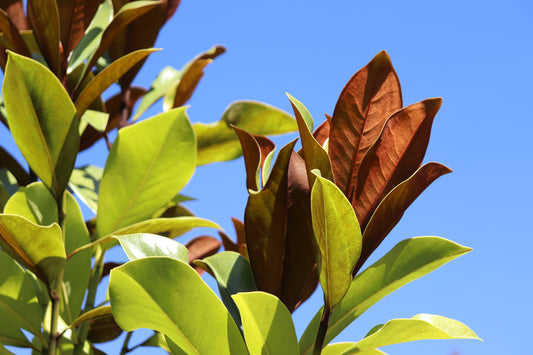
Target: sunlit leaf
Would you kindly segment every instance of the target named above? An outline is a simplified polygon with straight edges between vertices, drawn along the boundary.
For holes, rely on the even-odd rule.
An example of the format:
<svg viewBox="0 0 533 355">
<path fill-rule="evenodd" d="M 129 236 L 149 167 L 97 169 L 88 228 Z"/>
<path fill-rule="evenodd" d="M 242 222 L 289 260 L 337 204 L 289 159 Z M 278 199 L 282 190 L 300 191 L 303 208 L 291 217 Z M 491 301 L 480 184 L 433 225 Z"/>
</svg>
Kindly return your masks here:
<svg viewBox="0 0 533 355">
<path fill-rule="evenodd" d="M 103 173 L 103 169 L 93 165 L 88 165 L 83 167 L 73 170 L 69 183 L 69 187 L 80 200 L 95 214 L 97 210 L 98 200 L 98 193 L 100 181 Z"/>
<path fill-rule="evenodd" d="M 157 49 L 142 49 L 128 54 L 118 59 L 97 75 L 82 91 L 77 98 L 75 103 L 79 117 L 83 116 L 82 115 L 92 102 L 98 98 L 109 86 L 115 82 L 125 73 L 141 60 L 145 58 Z"/>
<path fill-rule="evenodd" d="M 321 355 L 345 355 L 344 351 L 350 349 L 354 343 L 343 342 L 345 343 L 339 343 L 331 344 L 322 349 Z M 378 349 L 371 349 L 363 351 L 357 353 L 363 355 L 387 355 L 386 353 Z"/>
<path fill-rule="evenodd" d="M 439 163 L 428 163 L 420 168 L 409 178 L 394 188 L 382 201 L 372 216 L 363 234 L 363 248 L 360 259 L 354 271 L 355 274 L 372 253 L 399 221 L 405 211 L 412 202 L 434 181 L 439 177 L 452 171 L 449 168 Z"/>
<path fill-rule="evenodd" d="M 69 328 L 74 328 L 78 326 L 80 324 L 87 321 L 97 318 L 104 317 L 108 315 L 112 315 L 112 313 L 111 306 L 100 306 L 82 314 L 73 321 L 69 326 Z"/>
<path fill-rule="evenodd" d="M 41 323 L 42 313 L 29 275 L 25 273 L 23 268 L 15 262 L 12 258 L 2 251 L 0 251 L 0 320 L 0 337 L 2 344 L 23 347 L 30 347 L 31 343 L 20 330 L 22 328 L 39 337 L 39 338 L 45 345 L 47 342 L 41 333 Z"/>
<path fill-rule="evenodd" d="M 53 223 L 58 223 L 58 214 L 56 202 L 48 189 L 40 182 L 36 182 L 21 188 L 9 199 L 4 209 L 4 213 L 9 214 L 18 215 L 24 217 L 33 223 L 44 226 L 47 226 Z"/>
<path fill-rule="evenodd" d="M 332 117 L 329 138 L 329 151 L 335 182 L 352 202 L 356 190 L 359 168 L 364 156 L 378 137 L 388 117 L 396 111 L 402 108 L 402 95 L 398 77 L 386 52 L 382 51 L 352 77 L 344 88 L 338 100 Z"/>
<path fill-rule="evenodd" d="M 183 234 L 195 228 L 204 227 L 222 229 L 219 225 L 212 221 L 197 217 L 193 217 L 183 216 L 185 217 L 163 218 L 159 218 L 149 219 L 115 231 L 114 230 L 113 235 L 122 235 L 138 233 L 150 233 L 154 234 L 169 233 L 169 238 L 174 238 Z"/>
<path fill-rule="evenodd" d="M 387 295 L 408 283 L 434 270 L 448 262 L 470 251 L 472 249 L 438 237 L 417 237 L 401 241 L 383 257 L 355 277 L 346 295 L 339 305 L 333 310 L 325 340 L 325 345 L 329 342 L 370 307 Z M 319 325 L 322 311 L 319 311 L 308 326 L 300 340 L 301 355 L 311 354 Z"/>
<path fill-rule="evenodd" d="M 359 179 L 355 199 L 351 200 L 363 230 L 371 215 L 385 196 L 397 185 L 411 176 L 420 166 L 426 151 L 430 135 L 432 123 L 442 101 L 439 97 L 422 101 L 399 110 L 388 119 L 378 139 L 366 155 L 359 170 Z"/>
<path fill-rule="evenodd" d="M 172 258 L 160 257 L 158 258 L 147 258 L 131 261 L 111 271 L 109 293 L 113 314 L 118 324 L 126 331 L 131 331 L 141 327 L 155 330 L 164 334 L 186 353 L 203 354 L 246 354 L 246 349 L 240 333 L 228 312 L 218 298 L 202 280 L 198 274 L 187 264 Z"/>
<path fill-rule="evenodd" d="M 430 339 L 480 339 L 472 330 L 462 323 L 456 320 L 436 315 L 424 314 L 420 314 L 408 319 L 394 319 L 387 322 L 370 335 L 358 342 L 352 344 L 348 349 L 344 349 L 341 355 L 359 354 L 371 349 L 388 345 L 419 340 Z"/>
<path fill-rule="evenodd" d="M 142 221 L 152 216 L 154 212 L 166 205 L 185 185 L 193 174 L 196 164 L 196 148 L 194 134 L 184 108 L 180 108 L 156 116 L 120 130 L 108 157 L 100 186 L 97 225 L 99 235 L 104 236 L 114 231 Z M 143 149 L 138 149 L 141 141 Z"/>
<path fill-rule="evenodd" d="M 171 239 L 154 234 L 142 233 L 117 236 L 114 236 L 120 243 L 129 260 L 133 260 L 153 256 L 163 256 L 175 258 L 184 262 L 188 262 L 188 252 L 186 247 L 179 243 Z"/>
<path fill-rule="evenodd" d="M 52 193 L 57 202 L 61 197 L 70 177 L 79 147 L 78 121 L 75 108 L 69 96 L 57 78 L 46 68 L 32 59 L 26 58 L 10 52 L 3 87 L 3 91 L 10 130 L 20 150 L 30 166 Z"/>
<path fill-rule="evenodd" d="M 352 271 L 360 256 L 362 245 L 362 237 L 360 227 L 351 205 L 342 192 L 334 183 L 327 179 L 317 175 L 311 194 L 311 208 L 313 228 L 315 234 L 317 249 L 317 261 L 320 281 L 324 294 L 326 308 L 331 310 L 340 303 L 350 286 L 352 279 Z"/>
<path fill-rule="evenodd" d="M 293 322 L 289 311 L 279 299 L 270 294 L 262 292 L 251 292 L 247 293 L 240 293 L 232 296 L 239 309 L 241 316 L 244 335 L 250 355 L 276 354 L 299 355 L 297 338 Z"/>
<path fill-rule="evenodd" d="M 242 152 L 237 136 L 230 125 L 233 125 L 254 134 L 261 135 L 275 135 L 287 133 L 297 130 L 297 124 L 293 117 L 281 110 L 263 103 L 251 101 L 238 101 L 231 104 L 225 111 L 221 120 L 210 124 L 196 123 L 193 126 L 198 142 L 198 165 L 203 165 L 214 162 L 232 160 L 241 156 Z"/>
<path fill-rule="evenodd" d="M 213 237 L 204 235 L 193 238 L 184 245 L 188 250 L 189 254 L 188 259 L 189 265 L 195 269 L 201 276 L 204 272 L 204 269 L 194 264 L 194 260 L 203 259 L 211 256 L 217 253 L 220 248 L 222 244 L 219 240 Z"/>
<path fill-rule="evenodd" d="M 216 279 L 221 298 L 229 312 L 238 326 L 241 326 L 241 318 L 237 307 L 231 296 L 241 292 L 247 292 L 256 291 L 257 289 L 249 262 L 241 255 L 237 253 L 229 251 L 225 251 L 203 259 L 204 260 L 196 260 L 195 264 L 211 274 Z"/>
</svg>

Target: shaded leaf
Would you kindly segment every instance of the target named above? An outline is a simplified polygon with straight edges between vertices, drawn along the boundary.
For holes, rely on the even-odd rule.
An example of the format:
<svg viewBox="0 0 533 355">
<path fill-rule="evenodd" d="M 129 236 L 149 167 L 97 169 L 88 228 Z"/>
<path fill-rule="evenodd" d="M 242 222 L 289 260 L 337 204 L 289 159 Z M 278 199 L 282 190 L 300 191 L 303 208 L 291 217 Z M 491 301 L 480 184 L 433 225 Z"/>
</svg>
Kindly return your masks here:
<svg viewBox="0 0 533 355">
<path fill-rule="evenodd" d="M 33 31 L 41 52 L 46 60 L 49 68 L 56 75 L 60 75 L 60 63 L 61 59 L 60 48 L 60 22 L 58 9 L 56 0 L 27 0 L 28 11 L 28 15 Z"/>
<path fill-rule="evenodd" d="M 295 328 L 289 311 L 278 298 L 270 294 L 262 292 L 250 292 L 248 293 L 240 293 L 232 296 L 238 307 L 242 318 L 244 335 L 250 355 L 263 354 L 278 354 L 299 355 L 298 345 Z"/>
<path fill-rule="evenodd" d="M 47 226 L 54 223 L 58 223 L 58 218 L 57 205 L 54 198 L 44 184 L 40 182 L 36 182 L 21 188 L 11 197 L 4 208 L 4 213 L 9 214 L 18 215 L 25 218 L 33 223 L 44 226 Z"/>
<path fill-rule="evenodd" d="M 372 334 L 360 341 L 352 344 L 350 348 L 344 350 L 341 355 L 357 354 L 379 347 L 406 342 L 428 339 L 476 339 L 480 340 L 476 334 L 469 328 L 461 322 L 448 318 L 440 316 L 427 314 L 419 314 L 410 319 L 394 319 L 389 321 Z"/>
<path fill-rule="evenodd" d="M 183 188 L 193 174 L 196 164 L 196 148 L 194 134 L 184 109 L 180 108 L 164 113 L 120 130 L 108 157 L 100 186 L 97 222 L 98 235 L 104 236 L 114 231 L 144 220 L 151 217 L 154 212 L 163 207 Z M 143 150 L 138 149 L 139 142 L 143 142 Z"/>
<path fill-rule="evenodd" d="M 0 214 L 0 245 L 2 249 L 16 260 L 34 272 L 41 280 L 49 285 L 54 281 L 57 275 L 64 265 L 65 261 L 65 252 L 62 240 L 61 230 L 57 224 L 53 224 L 48 227 L 39 226 L 22 217 L 15 215 Z"/>
<path fill-rule="evenodd" d="M 332 168 L 336 183 L 349 199 L 353 200 L 358 181 L 359 169 L 364 156 L 377 139 L 386 121 L 391 114 L 402 108 L 402 98 L 401 89 L 398 77 L 386 52 L 382 51 L 352 77 L 346 85 L 341 93 L 335 108 L 331 123 L 329 146 Z"/>
<path fill-rule="evenodd" d="M 94 343 L 101 343 L 108 342 L 115 339 L 121 335 L 123 331 L 119 326 L 115 320 L 113 314 L 107 313 L 99 317 L 94 318 L 90 320 L 89 330 L 87 335 L 87 339 Z"/>
<path fill-rule="evenodd" d="M 82 314 L 78 317 L 70 324 L 68 328 L 74 328 L 81 324 L 81 323 L 92 320 L 96 318 L 103 318 L 107 316 L 112 314 L 111 306 L 100 306 Z"/>
<path fill-rule="evenodd" d="M 290 158 L 295 142 L 295 140 L 281 149 L 268 180 L 263 189 L 258 192 L 251 191 L 248 200 L 245 211 L 245 217 L 246 241 L 251 265 L 258 289 L 280 297 L 282 286 L 283 262 L 285 251 L 285 234 L 287 219 L 287 172 Z"/>
<path fill-rule="evenodd" d="M 55 76 L 45 67 L 33 60 L 10 52 L 3 87 L 3 91 L 10 130 L 20 150 L 31 168 L 39 177 L 52 193 L 57 201 L 61 198 L 71 174 L 79 147 L 78 122 L 75 108 L 68 94 Z M 34 80 L 37 76 L 41 80 Z"/>
<path fill-rule="evenodd" d="M 383 257 L 355 277 L 346 295 L 339 305 L 333 310 L 325 340 L 325 345 L 329 342 L 370 307 L 387 295 L 408 283 L 434 270 L 459 256 L 469 252 L 472 248 L 465 247 L 445 239 L 437 237 L 416 237 L 400 242 Z M 315 338 L 323 311 L 319 311 L 308 326 L 300 340 L 301 355 L 311 354 Z"/>
<path fill-rule="evenodd" d="M 166 92 L 163 101 L 163 109 L 164 111 L 184 105 L 190 98 L 204 74 L 204 68 L 213 61 L 211 59 L 202 59 L 193 62 L 185 71 L 177 84 L 170 90 Z"/>
<path fill-rule="evenodd" d="M 185 244 L 186 248 L 187 248 L 189 253 L 188 258 L 188 262 L 191 267 L 201 275 L 203 274 L 204 270 L 194 264 L 194 260 L 201 259 L 214 255 L 220 248 L 221 242 L 214 238 L 209 236 L 200 236 L 192 239 Z"/>
<path fill-rule="evenodd" d="M 6 171 L 1 173 L 1 175 L 7 175 L 7 170 L 16 180 L 15 183 L 21 186 L 25 186 L 31 183 L 32 181 L 28 173 L 9 152 L 0 146 L 0 171 L 1 167 L 5 167 Z M 0 181 L 4 182 L 6 189 L 11 183 L 6 185 L 6 179 L 4 179 L 0 176 Z"/>
<path fill-rule="evenodd" d="M 27 57 L 31 57 L 31 54 L 29 50 L 21 36 L 18 29 L 13 21 L 12 21 L 7 12 L 0 10 L 0 30 L 6 38 L 10 45 L 8 48 L 19 54 L 23 55 Z"/>
<path fill-rule="evenodd" d="M 232 160 L 241 156 L 242 152 L 237 136 L 231 127 L 232 125 L 247 131 L 252 134 L 261 135 L 275 135 L 287 133 L 297 130 L 297 124 L 293 117 L 281 110 L 263 103 L 252 101 L 238 101 L 231 104 L 225 111 L 221 120 L 210 124 L 196 123 L 193 126 L 197 138 L 198 152 L 198 165 L 203 165 L 214 162 Z"/>
<path fill-rule="evenodd" d="M 326 120 L 323 122 L 317 127 L 313 133 L 313 136 L 318 143 L 323 147 L 326 142 L 329 138 L 330 132 L 330 124 L 328 120 Z"/>
<path fill-rule="evenodd" d="M 92 102 L 98 98 L 109 86 L 115 82 L 137 63 L 155 51 L 157 49 L 143 49 L 126 55 L 118 59 L 97 75 L 82 91 L 77 98 L 75 103 L 78 115 L 80 118 L 82 115 Z"/>
<path fill-rule="evenodd" d="M 0 323 L 0 337 L 2 340 L 2 344 L 21 347 L 31 347 L 31 343 L 20 330 L 22 328 L 37 336 L 45 345 L 47 342 L 41 333 L 41 323 L 42 313 L 29 275 L 25 273 L 23 268 L 15 262 L 12 258 L 2 251 L 0 251 L 0 317 L 2 320 Z"/>
<path fill-rule="evenodd" d="M 163 256 L 175 258 L 184 262 L 188 262 L 188 252 L 186 247 L 179 243 L 171 239 L 157 235 L 145 233 L 138 233 L 118 236 L 114 236 L 120 243 L 129 260 L 133 260 L 153 256 Z"/>
<path fill-rule="evenodd" d="M 103 174 L 103 169 L 93 165 L 88 165 L 83 167 L 73 170 L 69 183 L 69 187 L 78 198 L 95 214 L 97 210 L 99 185 Z"/>
<path fill-rule="evenodd" d="M 314 138 L 311 132 L 313 127 L 307 122 L 313 122 L 313 119 L 305 106 L 291 95 L 287 94 L 291 102 L 297 122 L 302 142 L 302 149 L 310 185 L 314 182 L 314 175 L 310 172 L 315 169 L 318 169 L 323 177 L 333 182 L 333 175 L 331 169 L 331 165 L 328 154 Z"/>
<path fill-rule="evenodd" d="M 68 55 L 72 49 L 74 49 L 84 35 L 85 31 L 88 27 L 96 13 L 99 6 L 102 1 L 100 0 L 56 0 L 58 5 L 61 37 L 61 41 L 64 55 Z"/>
<path fill-rule="evenodd" d="M 255 283 L 253 274 L 248 260 L 238 253 L 226 251 L 214 255 L 194 262 L 195 264 L 211 274 L 217 281 L 220 296 L 226 307 L 237 325 L 241 328 L 241 319 L 239 311 L 234 301 L 231 296 L 241 292 L 247 292 L 256 291 L 257 287 Z"/>
<path fill-rule="evenodd" d="M 93 18 L 88 27 L 86 27 L 85 34 L 79 40 L 75 48 L 71 46 L 73 50 L 68 59 L 68 67 L 67 72 L 68 74 L 91 57 L 98 48 L 104 31 L 113 18 L 113 6 L 111 0 L 103 0 L 99 5 Z M 89 3 L 98 5 L 98 1 L 80 0 Z M 72 2 L 72 0 L 61 0 L 64 1 Z"/>
<path fill-rule="evenodd" d="M 311 210 L 313 227 L 317 248 L 317 262 L 320 282 L 324 292 L 325 304 L 328 310 L 332 310 L 342 300 L 349 288 L 352 280 L 352 271 L 360 256 L 362 245 L 362 237 L 360 227 L 351 205 L 342 192 L 334 183 L 327 179 L 317 175 L 311 194 Z"/>
<path fill-rule="evenodd" d="M 371 254 L 380 244 L 383 240 L 399 221 L 404 212 L 415 199 L 434 181 L 439 177 L 452 171 L 449 168 L 439 163 L 428 163 L 420 168 L 409 178 L 395 187 L 383 200 L 376 209 L 363 233 L 363 249 L 358 264 L 354 270 L 354 274 L 358 271 Z"/>
<path fill-rule="evenodd" d="M 202 280 L 198 274 L 185 263 L 172 258 L 161 257 L 157 258 L 147 258 L 135 260 L 111 271 L 109 292 L 113 314 L 120 327 L 128 332 L 142 327 L 156 330 L 164 334 L 186 353 L 213 354 L 246 354 L 246 348 L 239 331 L 226 309 L 217 297 Z M 177 296 L 181 302 L 176 302 Z"/>
<path fill-rule="evenodd" d="M 5 10 L 8 14 L 10 18 L 19 30 L 25 30 L 29 29 L 29 25 L 24 12 L 23 5 L 23 0 L 0 0 L 0 7 Z"/>
<path fill-rule="evenodd" d="M 151 347 L 156 347 L 161 348 L 170 353 L 170 350 L 167 343 L 164 335 L 158 332 L 155 332 L 152 336 L 143 342 L 140 346 Z"/>
<path fill-rule="evenodd" d="M 361 165 L 356 195 L 352 203 L 362 227 L 365 228 L 368 221 L 377 206 L 390 191 L 397 185 L 408 178 L 419 168 L 425 154 L 429 140 L 432 122 L 443 101 L 439 98 L 425 100 L 406 107 L 395 113 L 388 119 L 378 139 L 366 155 Z"/>
</svg>

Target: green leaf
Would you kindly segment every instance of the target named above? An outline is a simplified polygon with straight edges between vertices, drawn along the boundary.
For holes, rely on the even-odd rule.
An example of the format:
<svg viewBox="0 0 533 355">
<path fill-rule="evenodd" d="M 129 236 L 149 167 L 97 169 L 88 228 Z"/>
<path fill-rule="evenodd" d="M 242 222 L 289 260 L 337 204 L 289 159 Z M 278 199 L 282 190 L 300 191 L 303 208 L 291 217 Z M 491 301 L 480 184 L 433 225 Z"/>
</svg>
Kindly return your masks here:
<svg viewBox="0 0 533 355">
<path fill-rule="evenodd" d="M 328 154 L 316 140 L 313 136 L 312 131 L 312 125 L 313 119 L 305 106 L 291 95 L 287 94 L 291 102 L 298 125 L 299 130 L 302 143 L 303 156 L 306 163 L 306 168 L 310 186 L 311 186 L 314 181 L 314 175 L 310 172 L 314 169 L 318 169 L 323 177 L 327 178 L 328 180 L 333 181 L 333 175 L 331 169 L 331 165 Z"/>
<path fill-rule="evenodd" d="M 38 45 L 52 72 L 59 75 L 60 69 L 60 28 L 58 7 L 56 1 L 52 0 L 28 0 L 28 17 L 31 23 Z"/>
<path fill-rule="evenodd" d="M 382 51 L 352 77 L 345 86 L 336 104 L 331 122 L 329 145 L 329 153 L 336 184 L 350 200 L 355 193 L 360 166 L 364 156 L 379 136 L 384 125 L 390 115 L 396 111 L 402 108 L 402 94 L 399 79 L 386 52 Z"/>
<path fill-rule="evenodd" d="M 322 349 L 321 355 L 345 355 L 344 351 L 350 349 L 354 343 L 345 342 L 343 343 L 339 343 L 331 344 Z M 357 353 L 363 355 L 387 355 L 386 353 L 378 349 L 372 349 L 363 351 Z"/>
<path fill-rule="evenodd" d="M 196 148 L 194 134 L 184 108 L 179 108 L 156 116 L 120 130 L 108 157 L 100 186 L 97 222 L 97 229 L 100 236 L 105 236 L 114 231 L 144 220 L 151 216 L 160 208 L 166 205 L 186 184 L 192 176 L 196 165 Z M 142 149 L 138 146 L 142 141 Z"/>
<path fill-rule="evenodd" d="M 162 256 L 171 257 L 182 261 L 188 264 L 188 251 L 186 247 L 179 243 L 171 239 L 154 234 L 142 233 L 137 234 L 131 234 L 118 236 L 114 236 L 120 243 L 129 260 L 133 260 L 153 256 Z"/>
<path fill-rule="evenodd" d="M 89 26 L 86 30 L 85 34 L 69 56 L 67 74 L 70 74 L 74 68 L 85 62 L 98 48 L 104 31 L 113 18 L 113 5 L 111 0 L 106 0 L 101 2 L 94 17 Z"/>
<path fill-rule="evenodd" d="M 5 253 L 0 250 L 0 320 L 0 337 L 2 344 L 21 347 L 31 347 L 31 344 L 20 330 L 22 328 L 37 336 L 44 344 L 48 344 L 41 333 L 41 323 L 42 313 L 29 275 L 25 273 L 24 269 Z"/>
<path fill-rule="evenodd" d="M 108 124 L 109 118 L 109 113 L 93 110 L 88 109 L 84 113 L 81 118 L 79 128 L 80 137 L 88 126 L 91 126 L 95 130 L 100 133 L 104 132 Z"/>
<path fill-rule="evenodd" d="M 351 205 L 342 192 L 334 183 L 327 179 L 317 175 L 311 194 L 311 213 L 317 248 L 317 260 L 320 282 L 324 291 L 325 305 L 330 311 L 342 300 L 349 288 L 352 280 L 352 271 L 359 258 L 362 246 L 362 237 L 360 227 Z"/>
<path fill-rule="evenodd" d="M 241 327 L 241 319 L 239 311 L 231 296 L 241 292 L 249 292 L 257 290 L 253 274 L 249 263 L 247 259 L 238 253 L 229 251 L 225 251 L 206 258 L 202 260 L 197 260 L 193 263 L 211 274 L 217 281 L 219 291 L 221 298 L 232 317 L 238 326 Z"/>
<path fill-rule="evenodd" d="M 9 214 L 18 215 L 24 217 L 33 223 L 44 226 L 47 226 L 54 223 L 58 223 L 57 205 L 54 198 L 44 184 L 40 182 L 36 182 L 21 188 L 9 199 L 4 209 L 4 213 Z"/>
<path fill-rule="evenodd" d="M 221 120 L 210 124 L 196 123 L 193 126 L 198 142 L 198 165 L 205 165 L 213 162 L 233 160 L 241 156 L 242 151 L 237 137 L 230 124 L 257 135 L 277 135 L 292 132 L 297 130 L 297 124 L 293 117 L 287 113 L 279 109 L 263 103 L 252 101 L 238 101 L 231 104 L 225 111 Z"/>
<path fill-rule="evenodd" d="M 370 307 L 387 295 L 408 283 L 432 271 L 463 254 L 469 252 L 472 248 L 465 247 L 443 238 L 435 237 L 416 237 L 400 242 L 384 256 L 354 278 L 346 295 L 339 305 L 333 310 L 325 340 L 325 345 L 329 342 Z M 301 354 L 311 354 L 314 341 L 319 325 L 322 311 L 319 311 L 308 326 L 300 341 Z"/>
<path fill-rule="evenodd" d="M 243 354 L 247 353 L 241 334 L 222 303 L 189 265 L 173 258 L 159 257 L 157 258 L 145 258 L 132 261 L 111 271 L 109 290 L 109 294 L 114 317 L 122 329 L 130 331 L 140 328 L 148 328 L 163 333 L 187 354 Z"/>
<path fill-rule="evenodd" d="M 128 54 L 118 59 L 112 63 L 102 71 L 91 81 L 89 83 L 78 96 L 75 103 L 77 112 L 80 118 L 94 100 L 95 101 L 109 86 L 114 83 L 135 65 L 152 53 L 159 50 L 157 49 L 143 49 Z"/>
<path fill-rule="evenodd" d="M 82 314 L 78 317 L 70 324 L 68 328 L 74 328 L 80 324 L 84 322 L 89 321 L 93 319 L 109 315 L 113 314 L 112 313 L 111 306 L 100 306 Z"/>
<path fill-rule="evenodd" d="M 353 344 L 342 352 L 341 355 L 358 354 L 379 347 L 406 342 L 429 339 L 476 339 L 481 340 L 472 330 L 462 323 L 456 320 L 436 315 L 424 314 L 419 314 L 410 319 L 394 319 L 389 321 L 373 333 L 362 340 Z"/>
<path fill-rule="evenodd" d="M 83 303 L 88 285 L 91 271 L 91 251 L 87 250 L 78 253 L 66 261 L 63 279 L 65 294 L 62 298 L 62 303 L 61 316 L 67 323 L 71 323 L 75 319 L 79 313 Z M 87 228 L 80 208 L 76 200 L 70 193 L 66 193 L 63 205 L 65 217 L 63 221 L 62 229 L 65 243 L 65 250 L 67 254 L 71 252 L 77 248 L 90 243 L 89 232 Z"/>
<path fill-rule="evenodd" d="M 113 236 L 140 233 L 150 233 L 155 234 L 170 233 L 169 238 L 174 238 L 183 234 L 195 228 L 203 227 L 221 229 L 219 225 L 212 221 L 197 217 L 193 217 L 183 216 L 185 217 L 163 218 L 156 218 L 137 223 L 113 232 Z"/>
<path fill-rule="evenodd" d="M 262 292 L 251 292 L 249 293 L 240 293 L 232 296 L 239 309 L 243 323 L 243 329 L 246 342 L 250 355 L 273 354 L 299 355 L 297 338 L 293 322 L 289 311 L 278 298 L 270 294 Z"/>
<path fill-rule="evenodd" d="M 56 224 L 46 227 L 39 226 L 20 216 L 12 215 L 0 214 L 0 245 L 2 249 L 16 260 L 30 269 L 44 282 L 50 285 L 55 279 L 59 272 L 63 267 L 65 263 L 65 254 L 60 227 Z"/>
<path fill-rule="evenodd" d="M 93 165 L 88 165 L 83 167 L 73 170 L 69 183 L 69 187 L 76 196 L 94 213 L 96 213 L 98 204 L 98 194 L 100 182 L 103 174 L 103 169 Z"/>
<path fill-rule="evenodd" d="M 143 113 L 160 99 L 164 96 L 164 95 L 172 86 L 182 76 L 182 72 L 172 67 L 167 66 L 160 72 L 156 78 L 152 83 L 150 90 L 144 95 L 139 105 L 135 115 L 132 120 L 134 121 L 138 119 Z"/>
<path fill-rule="evenodd" d="M 79 147 L 78 121 L 75 108 L 69 96 L 57 78 L 45 67 L 32 59 L 26 58 L 10 52 L 3 86 L 3 91 L 10 130 L 20 150 L 31 168 L 39 177 L 52 193 L 57 201 L 61 198 L 71 174 Z"/>
<path fill-rule="evenodd" d="M 7 190 L 3 185 L 1 181 L 0 182 L 0 213 L 4 213 L 4 209 L 5 205 L 11 196 Z"/>
</svg>

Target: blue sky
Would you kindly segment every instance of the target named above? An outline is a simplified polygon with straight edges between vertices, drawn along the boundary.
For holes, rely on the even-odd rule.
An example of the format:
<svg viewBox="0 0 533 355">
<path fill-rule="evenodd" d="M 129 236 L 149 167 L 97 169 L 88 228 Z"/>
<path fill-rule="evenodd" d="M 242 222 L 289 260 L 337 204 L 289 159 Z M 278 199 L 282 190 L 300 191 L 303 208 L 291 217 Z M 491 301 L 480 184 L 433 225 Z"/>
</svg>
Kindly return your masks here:
<svg viewBox="0 0 533 355">
<path fill-rule="evenodd" d="M 151 56 L 135 83 L 147 87 L 166 64 L 179 68 L 198 53 L 216 44 L 226 45 L 228 52 L 212 63 L 190 102 L 189 115 L 193 122 L 211 122 L 219 119 L 231 101 L 242 99 L 260 100 L 290 112 L 286 91 L 307 105 L 316 122 L 322 121 L 325 113 L 331 114 L 340 92 L 350 77 L 383 49 L 388 52 L 401 81 L 405 106 L 430 97 L 443 96 L 443 105 L 435 120 L 426 160 L 447 164 L 454 172 L 439 179 L 411 206 L 401 222 L 378 249 L 374 258 L 381 256 L 401 240 L 418 235 L 438 235 L 473 248 L 472 252 L 390 295 L 371 308 L 335 340 L 357 341 L 374 326 L 393 318 L 407 318 L 419 313 L 434 313 L 457 319 L 469 325 L 484 341 L 424 341 L 385 347 L 384 351 L 391 354 L 480 355 L 503 354 L 527 354 L 531 352 L 529 322 L 533 315 L 530 256 L 533 245 L 529 224 L 533 215 L 529 185 L 533 174 L 531 151 L 532 112 L 533 3 L 525 0 L 493 1 L 335 1 L 325 2 L 296 0 L 259 2 L 230 0 L 225 2 L 183 0 L 173 19 L 165 26 L 156 46 L 165 50 Z M 240 160 L 200 167 L 184 192 L 198 199 L 187 205 L 199 215 L 215 221 L 232 234 L 231 216 L 242 219 L 246 198 L 244 162 Z M 322 295 L 318 293 L 295 313 L 297 332 L 301 333 L 320 305 Z M 102 145 L 81 157 L 79 163 L 96 162 L 103 167 L 105 150 Z M 289 135 L 276 139 L 279 147 L 294 137 Z M 119 344 L 105 347 L 115 354 Z M 110 259 L 123 257 L 117 251 Z M 6 132 L 0 131 L 2 141 Z"/>
</svg>

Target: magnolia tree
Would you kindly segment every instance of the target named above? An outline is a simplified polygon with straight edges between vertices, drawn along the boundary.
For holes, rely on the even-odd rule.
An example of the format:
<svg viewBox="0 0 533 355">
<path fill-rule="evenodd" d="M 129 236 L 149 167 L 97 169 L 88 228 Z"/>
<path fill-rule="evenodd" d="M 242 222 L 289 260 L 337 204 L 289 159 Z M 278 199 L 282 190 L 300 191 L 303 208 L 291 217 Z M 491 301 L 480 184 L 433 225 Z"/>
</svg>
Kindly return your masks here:
<svg viewBox="0 0 533 355">
<path fill-rule="evenodd" d="M 260 102 L 239 101 L 230 105 L 219 122 L 191 124 L 184 106 L 203 75 L 203 69 L 226 49 L 218 45 L 193 59 L 180 70 L 166 66 L 148 89 L 132 85 L 161 29 L 178 8 L 179 0 L 148 1 L 38 0 L 20 0 L 2 0 L 0 14 L 0 65 L 4 73 L 0 119 L 14 139 L 26 162 L 21 165 L 5 147 L 0 148 L 0 353 L 10 354 L 17 347 L 50 354 L 102 354 L 95 344 L 110 341 L 127 331 L 121 354 L 146 346 L 159 346 L 174 354 L 384 354 L 378 347 L 421 339 L 478 338 L 468 327 L 458 321 L 436 315 L 420 314 L 408 319 L 394 319 L 371 329 L 363 339 L 349 343 L 330 343 L 343 330 L 372 305 L 395 290 L 471 250 L 438 236 L 405 239 L 365 270 L 361 268 L 413 202 L 435 179 L 451 171 L 435 161 L 422 165 L 434 118 L 442 102 L 438 97 L 404 107 L 398 77 L 386 52 L 381 52 L 351 78 L 342 91 L 332 115 L 317 127 L 305 106 L 288 94 L 295 116 Z M 212 221 L 197 217 L 185 207 L 188 198 L 179 194 L 199 165 L 234 159 L 243 154 L 249 194 L 243 221 L 234 218 L 236 241 Z M 298 340 L 291 315 L 321 285 L 325 301 Z M 77 154 L 103 138 L 110 149 L 104 166 L 75 166 Z M 287 143 L 274 158 L 275 145 L 265 136 L 299 131 L 301 150 L 295 150 L 295 141 Z M 183 245 L 173 239 L 197 227 L 217 228 L 219 237 L 200 236 Z M 122 265 L 103 261 L 107 250 L 121 246 L 130 260 Z M 154 329 L 154 334 L 141 344 L 129 345 L 132 332 L 140 328 Z M 96 291 L 104 275 L 110 274 L 106 300 L 96 302 Z M 220 300 L 199 276 L 204 270 L 217 280 Z M 145 118 L 146 110 L 162 99 L 163 113 Z M 95 213 L 88 218 L 80 213 L 80 201 Z M 112 142 L 109 133 L 116 130 L 116 138 Z"/>
</svg>

